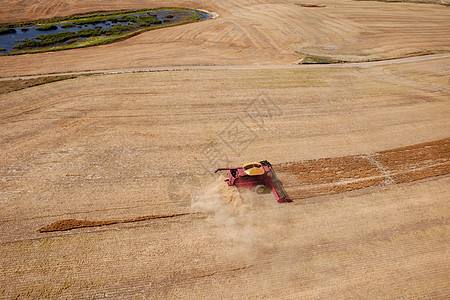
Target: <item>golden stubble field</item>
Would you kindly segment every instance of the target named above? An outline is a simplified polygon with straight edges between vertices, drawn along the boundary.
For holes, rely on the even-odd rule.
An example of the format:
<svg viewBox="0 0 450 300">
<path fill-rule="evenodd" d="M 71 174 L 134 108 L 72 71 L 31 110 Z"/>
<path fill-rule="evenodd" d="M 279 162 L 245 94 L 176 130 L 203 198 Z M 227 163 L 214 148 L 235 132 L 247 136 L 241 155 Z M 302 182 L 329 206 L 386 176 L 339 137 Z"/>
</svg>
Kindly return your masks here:
<svg viewBox="0 0 450 300">
<path fill-rule="evenodd" d="M 0 77 L 73 71 L 117 69 L 156 66 L 217 65 L 281 65 L 297 63 L 305 54 L 323 56 L 340 60 L 359 61 L 390 58 L 419 53 L 450 51 L 450 10 L 446 6 L 426 4 L 417 5 L 379 2 L 329 0 L 320 2 L 326 7 L 309 8 L 301 6 L 302 1 L 235 0 L 163 1 L 140 0 L 110 1 L 97 0 L 88 2 L 68 0 L 46 1 L 2 1 L 0 3 L 0 22 L 9 22 L 69 15 L 93 11 L 146 8 L 151 7 L 176 6 L 206 9 L 218 13 L 221 17 L 203 22 L 148 32 L 118 43 L 93 48 L 29 55 L 0 57 Z"/>
<path fill-rule="evenodd" d="M 296 68 L 203 69 L 85 76 L 0 94 L 0 298 L 197 298 L 342 299 L 417 298 L 448 299 L 449 189 L 450 57 L 445 55 L 391 64 Z M 149 33 L 112 45 L 65 52 L 0 58 L 2 76 L 100 69 L 185 65 L 287 65 L 300 58 L 282 37 L 310 38 L 314 47 L 323 45 L 319 37 L 357 52 L 384 57 L 448 46 L 444 16 L 449 8 L 435 5 L 392 4 L 349 1 L 325 2 L 326 8 L 297 8 L 294 1 L 270 3 L 266 1 L 186 1 L 184 5 L 219 12 L 219 19 Z M 215 168 L 263 159 L 273 163 L 294 203 L 279 205 L 270 194 L 258 198 L 250 193 L 238 194 L 222 181 L 224 174 L 212 174 Z M 44 17 L 106 9 L 103 2 L 55 1 L 30 4 L 1 2 L 4 19 Z M 317 35 L 318 28 L 298 17 L 307 13 L 331 27 L 337 13 L 361 17 L 352 20 L 362 32 L 375 23 L 378 41 L 363 38 L 352 46 L 343 43 L 341 34 Z M 71 220 L 115 223 L 106 226 L 40 233 L 39 229 L 58 221 Z M 230 33 L 216 29 L 222 25 L 246 29 L 252 45 L 244 48 L 227 40 Z M 180 5 L 181 1 L 136 2 L 107 3 L 109 9 Z M 407 14 L 398 25 L 383 23 L 396 15 Z M 341 26 L 356 35 L 354 28 L 340 18 Z M 206 38 L 222 40 L 216 45 L 206 44 Z M 440 39 L 424 33 L 432 29 Z"/>
</svg>

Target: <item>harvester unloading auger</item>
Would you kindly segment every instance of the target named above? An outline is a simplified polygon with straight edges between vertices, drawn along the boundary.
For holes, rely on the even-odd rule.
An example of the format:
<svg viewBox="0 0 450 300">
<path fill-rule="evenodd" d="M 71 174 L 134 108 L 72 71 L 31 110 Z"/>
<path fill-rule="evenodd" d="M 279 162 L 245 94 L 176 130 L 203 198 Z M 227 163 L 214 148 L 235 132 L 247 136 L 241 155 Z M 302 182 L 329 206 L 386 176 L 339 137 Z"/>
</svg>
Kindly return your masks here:
<svg viewBox="0 0 450 300">
<path fill-rule="evenodd" d="M 225 180 L 229 186 L 235 186 L 238 190 L 246 188 L 253 191 L 260 195 L 271 191 L 275 196 L 278 203 L 293 202 L 288 196 L 282 185 L 281 181 L 277 178 L 271 164 L 267 161 L 262 161 L 260 162 L 247 163 L 242 166 L 244 167 L 234 168 L 218 168 L 215 172 L 226 170 L 229 171 L 227 180 Z"/>
</svg>

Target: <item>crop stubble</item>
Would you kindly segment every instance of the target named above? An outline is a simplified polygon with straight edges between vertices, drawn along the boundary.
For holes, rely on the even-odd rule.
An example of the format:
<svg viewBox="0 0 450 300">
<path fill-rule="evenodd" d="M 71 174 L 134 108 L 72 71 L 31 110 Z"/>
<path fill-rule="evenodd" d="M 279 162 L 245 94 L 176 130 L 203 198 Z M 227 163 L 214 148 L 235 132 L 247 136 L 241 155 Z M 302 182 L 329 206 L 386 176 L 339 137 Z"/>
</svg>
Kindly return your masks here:
<svg viewBox="0 0 450 300">
<path fill-rule="evenodd" d="M 212 71 L 151 74 L 115 75 L 75 79 L 2 95 L 3 149 L 4 202 L 2 230 L 1 296 L 11 298 L 103 297 L 220 298 L 362 298 L 419 298 L 448 299 L 448 197 L 448 136 L 446 131 L 447 59 L 438 63 L 426 62 L 393 66 L 396 76 L 387 80 L 393 85 L 385 89 L 386 74 L 365 74 L 371 69 L 362 69 L 347 83 L 341 73 L 312 74 L 310 83 L 299 89 L 304 78 L 288 71 L 259 71 L 272 80 L 251 77 L 257 71 Z M 221 13 L 222 18 L 190 26 L 188 34 L 181 28 L 151 33 L 117 44 L 99 48 L 39 55 L 35 57 L 2 58 L 3 76 L 41 73 L 79 70 L 178 64 L 280 64 L 294 61 L 297 57 L 285 49 L 287 40 L 293 43 L 315 40 L 330 53 L 343 52 L 348 48 L 381 45 L 375 52 L 393 55 L 420 50 L 423 46 L 448 44 L 445 13 L 437 6 L 347 2 L 327 2 L 325 8 L 304 8 L 293 4 L 241 1 L 222 1 L 220 7 L 209 1 L 190 1 L 183 6 L 201 7 Z M 171 172 L 185 168 L 191 140 L 208 138 L 221 132 L 218 128 L 235 117 L 232 99 L 250 99 L 262 88 L 278 101 L 288 115 L 270 124 L 287 135 L 266 138 L 253 150 L 233 159 L 233 163 L 265 157 L 272 162 L 296 203 L 279 205 L 249 212 L 206 229 L 204 219 L 195 220 L 167 219 L 140 224 L 112 226 L 104 230 L 88 229 L 65 233 L 38 234 L 36 229 L 59 218 L 75 218 L 97 220 L 120 220 L 125 216 L 176 213 L 172 203 L 161 201 L 154 170 Z M 84 3 L 72 1 L 68 6 L 60 5 L 43 12 L 43 4 L 27 17 L 64 15 L 66 9 L 81 13 Z M 327 197 L 327 202 L 315 196 L 386 185 L 390 187 L 351 197 Z M 321 102 L 305 88 L 321 82 L 325 83 L 321 96 L 329 101 Z M 224 226 L 242 234 L 238 242 L 228 241 L 222 231 Z M 242 241 L 253 235 L 260 237 L 251 248 L 242 249 Z M 352 92 L 348 105 L 339 89 L 343 86 Z M 176 119 L 171 119 L 174 105 L 165 106 L 166 101 L 177 104 Z M 262 25 L 291 30 L 268 32 Z M 112 3 L 112 9 L 120 9 L 129 2 Z M 424 178 L 432 179 L 412 184 L 396 184 Z M 193 107 L 204 108 L 202 116 L 195 115 Z M 245 80 L 251 81 L 252 91 L 240 84 Z M 368 92 L 368 84 L 375 81 L 377 90 Z M 88 10 L 95 10 L 102 3 L 93 1 Z M 160 137 L 162 133 L 173 142 L 167 145 Z M 159 116 L 171 122 L 158 124 Z M 156 3 L 139 1 L 132 6 Z M 294 6 L 299 15 L 287 13 Z M 402 75 L 415 81 L 400 81 Z M 428 80 L 440 88 L 425 85 Z M 181 138 L 179 132 L 193 133 Z M 36 8 L 26 4 L 29 13 Z M 428 143 L 399 148 L 424 141 Z M 289 32 L 301 32 L 295 38 Z M 233 35 L 217 34 L 232 31 Z M 316 20 L 329 18 L 321 24 Z"/>
<path fill-rule="evenodd" d="M 319 196 L 336 194 L 355 190 L 392 184 L 400 184 L 450 174 L 450 138 L 429 142 L 377 152 L 372 155 L 360 155 L 330 158 L 325 158 L 289 163 L 276 166 L 278 172 L 293 175 L 293 178 L 286 177 L 290 196 L 295 200 L 308 201 L 307 199 Z M 164 215 L 151 215 L 119 220 L 97 220 L 93 221 L 70 219 L 59 220 L 38 229 L 40 233 L 69 230 L 78 228 L 95 227 L 144 221 L 155 219 L 171 218 L 186 215 L 191 213 L 179 213 Z"/>
<path fill-rule="evenodd" d="M 327 6 L 318 8 L 304 7 L 297 4 L 316 4 L 291 1 L 227 1 L 199 0 L 195 1 L 141 1 L 131 0 L 115 2 L 100 0 L 88 3 L 69 0 L 62 0 L 45 4 L 36 1 L 25 5 L 21 2 L 0 6 L 2 13 L 0 22 L 12 22 L 54 17 L 109 9 L 113 10 L 171 6 L 202 8 L 218 13 L 220 17 L 214 20 L 149 32 L 118 43 L 72 51 L 63 51 L 19 57 L 10 56 L 0 57 L 0 77 L 34 74 L 116 69 L 137 67 L 195 65 L 283 65 L 295 63 L 306 56 L 318 56 L 330 60 L 359 61 L 385 59 L 418 53 L 449 51 L 448 29 L 450 20 L 447 7 L 438 5 L 390 4 L 380 2 L 334 1 L 323 2 Z"/>
<path fill-rule="evenodd" d="M 319 196 L 339 193 L 371 187 L 393 184 L 401 184 L 438 176 L 450 174 L 450 138 L 377 152 L 371 155 L 360 155 L 330 158 L 324 158 L 283 164 L 276 167 L 280 171 L 295 177 L 288 179 L 286 183 L 289 187 L 290 194 L 293 199 L 304 199 Z"/>
</svg>

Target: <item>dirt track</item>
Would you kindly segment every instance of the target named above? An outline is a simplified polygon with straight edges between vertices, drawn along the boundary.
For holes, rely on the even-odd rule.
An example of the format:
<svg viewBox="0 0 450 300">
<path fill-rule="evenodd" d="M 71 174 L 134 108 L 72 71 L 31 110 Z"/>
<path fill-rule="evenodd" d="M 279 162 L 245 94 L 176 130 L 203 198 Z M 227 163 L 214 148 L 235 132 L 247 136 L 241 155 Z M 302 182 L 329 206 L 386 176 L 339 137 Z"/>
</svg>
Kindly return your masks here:
<svg viewBox="0 0 450 300">
<path fill-rule="evenodd" d="M 385 60 L 364 62 L 344 63 L 320 64 L 298 64 L 279 66 L 179 66 L 175 67 L 171 66 L 159 67 L 152 67 L 130 68 L 104 70 L 58 73 L 9 77 L 0 78 L 0 82 L 6 87 L 4 92 L 8 91 L 8 85 L 16 86 L 20 87 L 27 84 L 21 84 L 19 80 L 31 81 L 30 86 L 35 84 L 38 79 L 49 79 L 53 78 L 58 79 L 59 77 L 70 76 L 105 74 L 119 74 L 124 73 L 147 72 L 183 71 L 194 70 L 250 70 L 291 69 L 306 69 L 329 68 L 365 68 L 377 66 L 385 66 L 395 64 L 414 63 L 450 57 L 450 53 L 419 55 L 410 57 L 390 59 Z"/>
<path fill-rule="evenodd" d="M 392 4 L 352 1 L 325 1 L 326 8 L 304 8 L 292 1 L 273 3 L 266 1 L 204 1 L 187 1 L 185 5 L 219 12 L 222 18 L 164 32 L 155 32 L 105 47 L 32 56 L 0 57 L 1 77 L 52 72 L 98 70 L 200 64 L 225 66 L 218 69 L 206 66 L 175 71 L 131 73 L 85 76 L 0 94 L 0 298 L 119 298 L 208 299 L 212 298 L 329 299 L 449 298 L 449 199 L 450 57 L 443 55 L 361 65 L 279 67 L 262 65 L 288 64 L 299 58 L 288 45 L 307 41 L 330 54 L 388 56 L 448 46 L 448 8 L 435 5 Z M 269 159 L 295 202 L 279 206 L 271 195 L 240 194 L 225 185 L 221 176 L 212 174 L 216 167 L 239 166 L 242 162 Z M 14 9 L 21 9 L 23 18 L 44 17 L 101 9 L 103 2 L 36 1 L 34 5 L 28 2 L 0 3 L 3 18 L 15 19 Z M 110 9 L 146 7 L 156 1 L 124 2 L 108 2 Z M 67 225 L 79 227 L 72 230 L 37 232 L 46 229 L 68 229 Z M 158 1 L 174 6 L 178 1 Z M 230 28 L 239 35 L 228 35 Z"/>
</svg>

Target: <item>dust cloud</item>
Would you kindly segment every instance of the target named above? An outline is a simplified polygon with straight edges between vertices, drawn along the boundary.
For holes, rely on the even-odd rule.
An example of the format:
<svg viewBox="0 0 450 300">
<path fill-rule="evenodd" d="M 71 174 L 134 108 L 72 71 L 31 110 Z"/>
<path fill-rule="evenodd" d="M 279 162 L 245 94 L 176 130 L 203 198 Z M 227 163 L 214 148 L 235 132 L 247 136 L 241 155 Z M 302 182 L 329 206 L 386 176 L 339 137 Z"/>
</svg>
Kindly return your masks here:
<svg viewBox="0 0 450 300">
<path fill-rule="evenodd" d="M 258 248 L 262 249 L 275 247 L 282 239 L 286 238 L 286 227 L 289 223 L 289 217 L 286 213 L 288 209 L 285 204 L 278 204 L 273 194 L 267 194 L 259 195 L 251 191 L 247 190 L 240 192 L 234 187 L 230 187 L 224 182 L 223 177 L 216 177 L 207 184 L 204 185 L 203 192 L 196 198 L 192 202 L 192 208 L 203 213 L 207 214 L 205 229 L 210 231 L 209 233 L 219 235 L 218 238 L 224 239 L 235 244 L 236 246 L 254 250 Z"/>
</svg>

